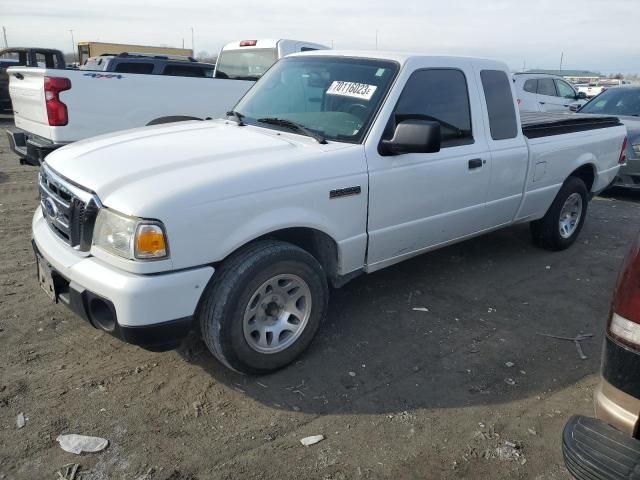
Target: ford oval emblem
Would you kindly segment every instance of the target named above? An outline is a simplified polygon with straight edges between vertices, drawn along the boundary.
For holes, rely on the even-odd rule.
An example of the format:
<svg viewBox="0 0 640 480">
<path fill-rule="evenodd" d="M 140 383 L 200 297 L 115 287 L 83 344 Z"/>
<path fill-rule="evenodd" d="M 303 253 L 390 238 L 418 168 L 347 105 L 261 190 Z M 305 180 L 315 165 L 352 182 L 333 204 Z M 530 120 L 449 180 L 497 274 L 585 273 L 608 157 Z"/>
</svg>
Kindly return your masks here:
<svg viewBox="0 0 640 480">
<path fill-rule="evenodd" d="M 57 206 L 54 201 L 50 198 L 46 198 L 43 203 L 43 206 L 48 217 L 52 219 L 56 219 L 58 214 L 58 210 Z"/>
</svg>

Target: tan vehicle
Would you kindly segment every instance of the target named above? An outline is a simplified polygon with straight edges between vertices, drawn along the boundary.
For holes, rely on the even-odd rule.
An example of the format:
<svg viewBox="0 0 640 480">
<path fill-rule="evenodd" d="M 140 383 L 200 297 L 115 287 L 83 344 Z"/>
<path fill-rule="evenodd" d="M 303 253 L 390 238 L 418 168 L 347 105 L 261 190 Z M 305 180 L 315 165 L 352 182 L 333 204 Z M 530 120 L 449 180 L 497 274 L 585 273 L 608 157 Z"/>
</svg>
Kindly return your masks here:
<svg viewBox="0 0 640 480">
<path fill-rule="evenodd" d="M 96 57 L 105 54 L 119 54 L 123 52 L 136 53 L 148 53 L 162 55 L 176 55 L 189 57 L 193 56 L 193 49 L 136 45 L 112 43 L 94 42 L 78 42 L 78 54 L 79 64 L 83 65 L 89 57 Z"/>
</svg>

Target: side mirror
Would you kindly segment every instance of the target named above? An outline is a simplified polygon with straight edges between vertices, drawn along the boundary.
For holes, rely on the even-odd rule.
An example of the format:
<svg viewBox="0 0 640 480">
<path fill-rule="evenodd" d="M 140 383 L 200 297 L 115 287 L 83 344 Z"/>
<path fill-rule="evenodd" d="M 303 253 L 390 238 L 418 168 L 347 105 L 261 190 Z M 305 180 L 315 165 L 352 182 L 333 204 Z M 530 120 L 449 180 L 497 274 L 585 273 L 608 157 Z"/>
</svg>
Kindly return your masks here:
<svg viewBox="0 0 640 480">
<path fill-rule="evenodd" d="M 383 140 L 381 145 L 384 152 L 390 155 L 397 155 L 409 153 L 432 153 L 440 151 L 441 145 L 441 127 L 438 122 L 418 119 L 410 119 L 399 122 L 396 128 L 392 140 Z"/>
<path fill-rule="evenodd" d="M 570 105 L 569 110 L 572 112 L 577 112 L 579 110 L 580 106 L 578 105 Z"/>
<path fill-rule="evenodd" d="M 576 98 L 580 100 L 587 99 L 587 96 L 585 92 L 578 92 Z"/>
</svg>

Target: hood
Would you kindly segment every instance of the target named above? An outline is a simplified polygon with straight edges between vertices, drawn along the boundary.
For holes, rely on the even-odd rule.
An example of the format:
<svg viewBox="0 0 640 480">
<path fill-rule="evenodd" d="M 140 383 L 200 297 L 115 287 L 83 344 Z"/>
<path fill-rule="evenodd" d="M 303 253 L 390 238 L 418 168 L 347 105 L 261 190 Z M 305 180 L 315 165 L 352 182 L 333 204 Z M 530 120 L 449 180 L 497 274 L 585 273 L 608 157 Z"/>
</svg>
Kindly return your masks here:
<svg viewBox="0 0 640 480">
<path fill-rule="evenodd" d="M 46 158 L 46 164 L 71 181 L 96 193 L 104 205 L 130 215 L 153 217 L 162 204 L 171 201 L 175 207 L 176 202 L 207 202 L 251 192 L 283 186 L 289 183 L 306 181 L 311 172 L 304 168 L 307 162 L 329 151 L 348 148 L 362 148 L 362 146 L 337 143 L 322 145 L 310 138 L 253 126 L 238 127 L 234 122 L 219 121 L 185 122 L 141 128 L 101 136 L 71 144 L 53 152 Z"/>
</svg>

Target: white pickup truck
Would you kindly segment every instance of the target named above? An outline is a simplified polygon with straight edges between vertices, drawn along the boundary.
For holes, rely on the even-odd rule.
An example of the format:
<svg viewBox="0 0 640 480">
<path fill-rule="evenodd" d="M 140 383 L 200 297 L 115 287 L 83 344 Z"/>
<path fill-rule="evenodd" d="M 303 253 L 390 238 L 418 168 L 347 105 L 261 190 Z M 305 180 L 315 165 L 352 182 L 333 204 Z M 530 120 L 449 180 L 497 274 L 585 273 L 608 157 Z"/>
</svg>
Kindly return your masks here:
<svg viewBox="0 0 640 480">
<path fill-rule="evenodd" d="M 39 176 L 41 203 L 33 219 L 33 241 L 41 285 L 54 301 L 61 301 L 93 325 L 129 342 L 154 349 L 175 347 L 191 328 L 199 331 L 210 350 L 224 365 L 241 372 L 257 374 L 273 371 L 291 362 L 310 344 L 326 314 L 330 285 L 337 288 L 360 273 L 369 273 L 443 246 L 516 223 L 530 222 L 535 244 L 556 251 L 573 244 L 584 223 L 590 196 L 610 184 L 624 159 L 625 129 L 615 117 L 531 113 L 521 123 L 507 65 L 487 60 L 395 54 L 326 51 L 293 55 L 278 62 L 248 92 L 227 119 L 187 122 L 142 128 L 76 143 L 49 154 Z"/>
<path fill-rule="evenodd" d="M 229 44 L 221 50 L 219 59 L 226 74 L 220 69 L 216 78 L 196 78 L 187 73 L 180 74 L 173 68 L 156 75 L 149 74 L 154 68 L 154 57 L 131 58 L 125 63 L 120 63 L 114 72 L 21 67 L 13 67 L 8 70 L 10 78 L 9 89 L 14 111 L 15 127 L 7 130 L 11 147 L 24 163 L 39 165 L 50 152 L 66 144 L 105 133 L 153 124 L 195 119 L 214 118 L 224 115 L 246 92 L 266 69 L 285 55 L 306 50 L 328 48 L 320 45 L 294 40 L 246 40 Z"/>
</svg>

